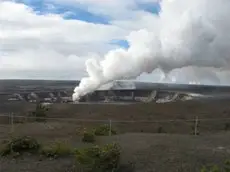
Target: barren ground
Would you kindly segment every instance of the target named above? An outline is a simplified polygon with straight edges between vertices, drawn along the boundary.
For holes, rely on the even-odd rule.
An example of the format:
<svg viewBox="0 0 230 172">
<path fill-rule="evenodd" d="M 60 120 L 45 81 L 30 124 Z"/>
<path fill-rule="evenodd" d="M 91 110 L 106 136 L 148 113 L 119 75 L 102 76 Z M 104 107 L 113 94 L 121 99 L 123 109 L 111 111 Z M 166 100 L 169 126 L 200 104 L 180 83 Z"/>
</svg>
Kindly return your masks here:
<svg viewBox="0 0 230 172">
<path fill-rule="evenodd" d="M 13 131 L 13 135 L 27 135 L 35 137 L 41 142 L 45 144 L 57 140 L 64 140 L 74 147 L 84 147 L 90 145 L 81 143 L 80 137 L 77 133 L 84 127 L 91 127 L 101 124 L 94 122 L 79 122 L 74 120 L 81 119 L 112 120 L 112 126 L 116 128 L 121 134 L 109 137 L 97 137 L 97 144 L 101 145 L 115 141 L 121 144 L 122 148 L 122 163 L 125 164 L 132 162 L 137 172 L 196 172 L 204 164 L 220 163 L 229 158 L 230 150 L 230 133 L 226 127 L 230 120 L 218 120 L 215 118 L 230 118 L 230 109 L 228 101 L 208 102 L 180 102 L 165 104 L 144 104 L 122 105 L 79 105 L 57 104 L 53 105 L 48 113 L 48 117 L 53 118 L 62 118 L 58 120 L 49 120 L 45 123 L 39 123 L 31 122 L 28 118 L 22 119 L 14 118 L 14 127 L 8 124 L 10 121 L 8 117 L 0 117 L 0 140 L 2 141 L 9 137 L 10 131 Z M 65 158 L 54 160 L 42 159 L 41 161 L 38 157 L 25 156 L 16 160 L 6 159 L 0 159 L 0 172 L 18 172 L 22 171 L 35 172 L 69 172 L 73 171 L 73 158 Z M 27 104 L 18 104 L 6 104 L 0 106 L 0 112 L 4 113 L 15 112 L 15 115 L 26 115 L 28 111 L 32 111 L 35 105 Z M 200 134 L 199 136 L 190 135 L 193 131 L 194 121 L 187 122 L 182 120 L 193 119 L 197 116 L 201 119 L 214 119 L 209 121 L 200 121 L 198 130 Z M 160 126 L 166 133 L 158 133 Z M 115 121 L 137 121 L 135 122 L 123 123 Z M 180 120 L 173 122 L 164 120 Z M 20 121 L 24 123 L 16 123 Z"/>
</svg>

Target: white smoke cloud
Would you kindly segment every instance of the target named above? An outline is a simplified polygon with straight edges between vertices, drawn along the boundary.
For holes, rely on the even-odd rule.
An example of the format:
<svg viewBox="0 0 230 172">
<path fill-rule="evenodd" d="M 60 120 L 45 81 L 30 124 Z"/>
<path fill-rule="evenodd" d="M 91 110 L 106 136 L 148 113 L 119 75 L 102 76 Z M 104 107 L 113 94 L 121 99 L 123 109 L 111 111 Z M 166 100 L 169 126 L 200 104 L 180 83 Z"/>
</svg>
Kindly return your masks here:
<svg viewBox="0 0 230 172">
<path fill-rule="evenodd" d="M 154 70 L 151 74 L 143 74 L 137 77 L 137 81 L 147 82 L 151 81 L 157 83 L 169 83 L 188 84 L 192 84 L 213 85 L 230 85 L 230 70 L 226 69 L 209 67 L 204 67 L 188 66 L 186 67 L 178 68 L 171 71 L 166 75 L 162 70 L 158 69 Z"/>
<path fill-rule="evenodd" d="M 95 90 L 101 86 L 111 81 L 121 79 L 127 79 L 136 77 L 143 73 L 150 73 L 154 70 L 160 68 L 165 74 L 164 80 L 171 79 L 172 82 L 177 82 L 177 77 L 175 77 L 177 69 L 191 66 L 199 68 L 228 68 L 230 63 L 230 34 L 228 34 L 230 29 L 230 0 L 176 0 L 172 1 L 164 0 L 161 3 L 161 12 L 154 22 L 154 26 L 152 30 L 143 29 L 138 31 L 133 32 L 126 38 L 130 46 L 128 50 L 122 49 L 113 50 L 107 53 L 102 61 L 98 61 L 92 58 L 86 62 L 86 68 L 89 76 L 87 78 L 83 78 L 79 86 L 74 89 L 73 99 L 75 100 L 84 95 Z M 211 80 L 221 83 L 224 77 L 229 76 L 228 73 L 221 70 L 209 75 L 215 77 Z M 193 80 L 189 83 L 200 83 L 199 81 Z"/>
</svg>

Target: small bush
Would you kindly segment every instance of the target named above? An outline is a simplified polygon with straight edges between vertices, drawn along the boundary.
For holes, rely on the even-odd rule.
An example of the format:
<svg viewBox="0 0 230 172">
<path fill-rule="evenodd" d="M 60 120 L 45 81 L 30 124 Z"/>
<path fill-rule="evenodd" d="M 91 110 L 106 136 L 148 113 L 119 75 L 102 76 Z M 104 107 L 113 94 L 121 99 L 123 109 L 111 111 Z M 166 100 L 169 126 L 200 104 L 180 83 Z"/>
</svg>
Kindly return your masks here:
<svg viewBox="0 0 230 172">
<path fill-rule="evenodd" d="M 85 131 L 83 135 L 82 140 L 84 142 L 90 143 L 94 143 L 95 141 L 95 136 L 93 132 L 89 132 Z"/>
<path fill-rule="evenodd" d="M 230 172 L 230 160 L 226 160 L 224 164 L 225 164 L 224 168 L 225 172 Z"/>
<path fill-rule="evenodd" d="M 46 121 L 45 117 L 46 119 L 47 115 L 48 108 L 43 105 L 40 103 L 36 105 L 36 108 L 34 112 L 32 112 L 32 116 L 36 117 L 35 121 L 36 120 L 38 122 L 45 122 Z"/>
<path fill-rule="evenodd" d="M 48 146 L 44 146 L 41 150 L 41 154 L 49 158 L 57 158 L 65 156 L 71 155 L 72 153 L 71 147 L 65 143 L 61 142 L 55 142 Z"/>
<path fill-rule="evenodd" d="M 94 129 L 94 132 L 96 136 L 108 136 L 110 133 L 110 126 L 108 125 L 102 125 Z M 111 135 L 116 135 L 117 133 L 115 129 L 111 128 Z"/>
<path fill-rule="evenodd" d="M 105 171 L 109 171 L 117 169 L 119 167 L 120 159 L 121 150 L 119 145 L 115 144 L 107 144 L 106 146 L 102 147 L 101 151 L 100 158 L 101 165 L 99 166 L 102 166 Z"/>
<path fill-rule="evenodd" d="M 20 155 L 20 154 L 25 152 L 34 153 L 38 152 L 39 148 L 40 148 L 40 144 L 38 143 L 36 139 L 27 136 L 23 136 L 25 137 L 14 138 L 11 140 L 7 141 L 1 150 L 1 156 L 6 156 L 10 154 L 16 154 Z"/>
<path fill-rule="evenodd" d="M 84 170 L 82 171 L 91 172 L 109 172 L 114 171 L 118 169 L 120 164 L 120 146 L 116 144 L 109 144 L 103 147 L 96 146 L 89 148 L 84 149 L 79 151 L 76 151 L 76 158 L 77 164 Z"/>
<path fill-rule="evenodd" d="M 209 168 L 207 167 L 203 167 L 201 170 L 201 172 L 220 172 L 220 170 L 218 166 L 213 166 Z"/>
<path fill-rule="evenodd" d="M 208 167 L 205 166 L 201 168 L 203 169 L 200 170 L 200 172 L 230 172 L 230 161 L 228 160 L 226 161 L 225 162 L 223 167 L 222 167 L 215 165 Z"/>
</svg>

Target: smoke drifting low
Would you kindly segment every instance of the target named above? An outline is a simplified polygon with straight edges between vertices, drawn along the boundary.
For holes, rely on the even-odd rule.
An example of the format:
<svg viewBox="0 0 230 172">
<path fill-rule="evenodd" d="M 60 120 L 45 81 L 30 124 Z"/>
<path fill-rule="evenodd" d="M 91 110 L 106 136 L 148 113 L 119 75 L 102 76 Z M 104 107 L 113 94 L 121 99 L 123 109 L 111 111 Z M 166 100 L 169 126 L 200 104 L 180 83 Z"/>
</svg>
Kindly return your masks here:
<svg viewBox="0 0 230 172">
<path fill-rule="evenodd" d="M 143 73 L 150 73 L 156 69 L 160 69 L 164 72 L 166 76 L 173 70 L 189 66 L 201 67 L 222 68 L 226 69 L 229 68 L 230 56 L 230 0 L 163 0 L 161 3 L 161 11 L 154 22 L 154 30 L 149 30 L 145 29 L 131 33 L 127 38 L 130 46 L 128 50 L 120 49 L 112 50 L 106 54 L 103 60 L 99 61 L 95 59 L 89 59 L 86 63 L 86 68 L 89 76 L 87 78 L 83 78 L 79 86 L 74 89 L 73 100 L 77 100 L 80 97 L 97 89 L 102 85 L 103 85 L 114 80 L 134 78 Z"/>
</svg>

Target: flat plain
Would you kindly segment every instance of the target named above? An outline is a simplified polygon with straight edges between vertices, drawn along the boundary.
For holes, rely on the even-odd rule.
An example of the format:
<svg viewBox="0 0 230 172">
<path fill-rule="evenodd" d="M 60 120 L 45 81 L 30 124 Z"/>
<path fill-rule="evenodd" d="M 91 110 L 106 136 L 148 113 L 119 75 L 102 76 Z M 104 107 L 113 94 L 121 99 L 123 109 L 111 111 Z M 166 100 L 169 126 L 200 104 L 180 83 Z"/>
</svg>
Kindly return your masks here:
<svg viewBox="0 0 230 172">
<path fill-rule="evenodd" d="M 81 142 L 81 135 L 78 134 L 85 128 L 93 128 L 102 124 L 111 124 L 118 131 L 118 135 L 97 137 L 95 144 L 102 145 L 107 143 L 118 142 L 122 148 L 122 164 L 127 164 L 132 163 L 136 172 L 199 172 L 202 165 L 220 164 L 229 158 L 230 150 L 230 126 L 230 109 L 228 100 L 191 100 L 183 102 L 181 101 L 163 104 L 151 103 L 139 103 L 122 105 L 116 104 L 52 104 L 47 113 L 47 120 L 44 122 L 36 122 L 27 116 L 35 109 L 36 104 L 24 102 L 4 102 L 0 104 L 0 115 L 5 115 L 0 118 L 0 141 L 2 142 L 12 136 L 32 136 L 42 143 L 47 144 L 55 140 L 64 141 L 73 147 L 79 148 L 91 146 L 93 144 L 86 144 Z M 73 167 L 74 161 L 72 157 L 56 159 L 40 159 L 39 157 L 31 155 L 32 156 L 24 156 L 16 159 L 0 158 L 0 171 L 15 172 L 25 171 L 34 172 L 71 172 L 76 171 Z M 199 135 L 195 136 L 194 133 L 195 119 L 198 119 L 197 129 Z M 12 124 L 11 112 L 14 115 Z M 123 171 L 128 172 L 128 168 Z"/>
</svg>

